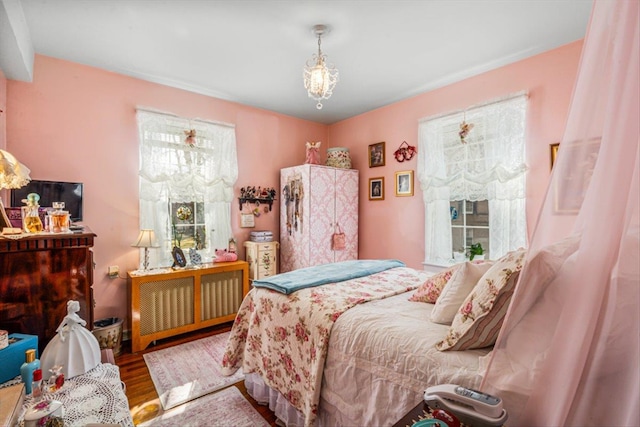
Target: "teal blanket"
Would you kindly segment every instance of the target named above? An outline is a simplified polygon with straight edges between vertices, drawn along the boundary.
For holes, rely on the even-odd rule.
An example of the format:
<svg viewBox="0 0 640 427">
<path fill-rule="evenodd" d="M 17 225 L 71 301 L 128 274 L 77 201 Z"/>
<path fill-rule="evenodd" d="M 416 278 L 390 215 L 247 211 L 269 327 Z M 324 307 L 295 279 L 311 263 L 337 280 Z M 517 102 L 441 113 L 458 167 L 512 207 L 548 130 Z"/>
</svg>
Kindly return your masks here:
<svg viewBox="0 0 640 427">
<path fill-rule="evenodd" d="M 373 274 L 393 268 L 406 266 L 403 262 L 396 260 L 353 260 L 320 265 L 304 268 L 258 280 L 253 281 L 253 286 L 268 288 L 285 294 L 289 294 L 298 290 L 330 283 L 340 282 Z"/>
</svg>

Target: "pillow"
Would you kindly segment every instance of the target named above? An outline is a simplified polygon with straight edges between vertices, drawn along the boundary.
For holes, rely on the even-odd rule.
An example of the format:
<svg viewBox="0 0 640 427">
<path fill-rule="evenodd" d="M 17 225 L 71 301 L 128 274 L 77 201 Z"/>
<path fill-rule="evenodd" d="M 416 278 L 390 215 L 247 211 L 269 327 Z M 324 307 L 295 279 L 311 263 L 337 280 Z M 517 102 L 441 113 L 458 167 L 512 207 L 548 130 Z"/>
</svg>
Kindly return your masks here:
<svg viewBox="0 0 640 427">
<path fill-rule="evenodd" d="M 526 255 L 526 250 L 520 249 L 508 253 L 497 261 L 481 278 L 476 286 L 466 298 L 456 314 L 446 337 L 435 345 L 438 350 L 462 350 L 487 347 L 494 344 L 498 335 Z"/>
<path fill-rule="evenodd" d="M 460 266 L 457 264 L 429 278 L 421 285 L 420 285 L 409 299 L 409 301 L 431 303 L 435 303 L 441 292 L 454 273 Z"/>
<path fill-rule="evenodd" d="M 481 277 L 487 272 L 492 265 L 491 261 L 479 263 L 467 261 L 461 264 L 459 268 L 455 271 L 448 282 L 444 287 L 441 292 L 430 315 L 430 321 L 437 323 L 450 325 L 462 303 L 476 285 Z"/>
</svg>

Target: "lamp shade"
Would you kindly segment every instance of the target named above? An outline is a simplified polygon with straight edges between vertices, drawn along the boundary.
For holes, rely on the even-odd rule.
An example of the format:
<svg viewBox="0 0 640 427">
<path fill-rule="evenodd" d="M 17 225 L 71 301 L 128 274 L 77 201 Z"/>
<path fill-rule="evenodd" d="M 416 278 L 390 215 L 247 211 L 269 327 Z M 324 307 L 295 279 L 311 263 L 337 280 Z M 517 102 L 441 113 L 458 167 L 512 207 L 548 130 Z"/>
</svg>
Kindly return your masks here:
<svg viewBox="0 0 640 427">
<path fill-rule="evenodd" d="M 139 234 L 136 240 L 132 245 L 134 247 L 145 248 L 154 247 L 158 247 L 154 231 L 150 229 L 142 229 Z"/>
<path fill-rule="evenodd" d="M 13 189 L 20 188 L 27 184 L 31 179 L 29 175 L 31 170 L 21 163 L 10 153 L 4 150 L 0 149 L 0 189 Z"/>
</svg>

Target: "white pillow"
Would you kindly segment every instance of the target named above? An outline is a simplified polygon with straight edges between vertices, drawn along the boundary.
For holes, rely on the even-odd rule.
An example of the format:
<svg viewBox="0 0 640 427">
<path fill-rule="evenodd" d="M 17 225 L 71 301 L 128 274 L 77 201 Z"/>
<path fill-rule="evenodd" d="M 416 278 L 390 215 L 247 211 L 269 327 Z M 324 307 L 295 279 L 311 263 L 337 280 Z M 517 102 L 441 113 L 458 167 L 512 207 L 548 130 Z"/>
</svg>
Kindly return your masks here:
<svg viewBox="0 0 640 427">
<path fill-rule="evenodd" d="M 471 292 L 480 279 L 490 268 L 494 264 L 491 262 L 473 262 L 467 261 L 459 268 L 454 272 L 449 281 L 444 287 L 434 306 L 430 316 L 431 321 L 437 323 L 450 325 L 462 303 Z"/>
</svg>

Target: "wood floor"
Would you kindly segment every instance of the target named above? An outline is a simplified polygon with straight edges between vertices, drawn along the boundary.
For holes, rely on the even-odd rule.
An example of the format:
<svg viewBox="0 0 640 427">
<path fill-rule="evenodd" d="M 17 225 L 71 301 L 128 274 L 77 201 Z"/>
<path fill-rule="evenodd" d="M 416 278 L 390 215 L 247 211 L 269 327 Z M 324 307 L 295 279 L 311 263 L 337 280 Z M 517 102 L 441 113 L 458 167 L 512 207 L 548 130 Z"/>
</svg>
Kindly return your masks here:
<svg viewBox="0 0 640 427">
<path fill-rule="evenodd" d="M 169 347 L 215 334 L 230 331 L 231 323 L 225 324 L 182 335 L 172 338 L 157 341 L 155 345 L 150 345 L 146 350 L 131 354 L 130 341 L 123 342 L 121 353 L 115 357 L 116 363 L 119 367 L 121 379 L 126 385 L 126 394 L 129 401 L 129 407 L 134 415 L 134 422 L 141 422 L 153 417 L 154 413 L 144 410 L 148 408 L 152 408 L 156 405 L 149 404 L 158 400 L 158 396 L 143 357 L 144 353 Z M 247 392 L 243 381 L 234 384 L 271 426 L 276 426 L 276 417 L 268 407 L 257 404 Z"/>
</svg>

